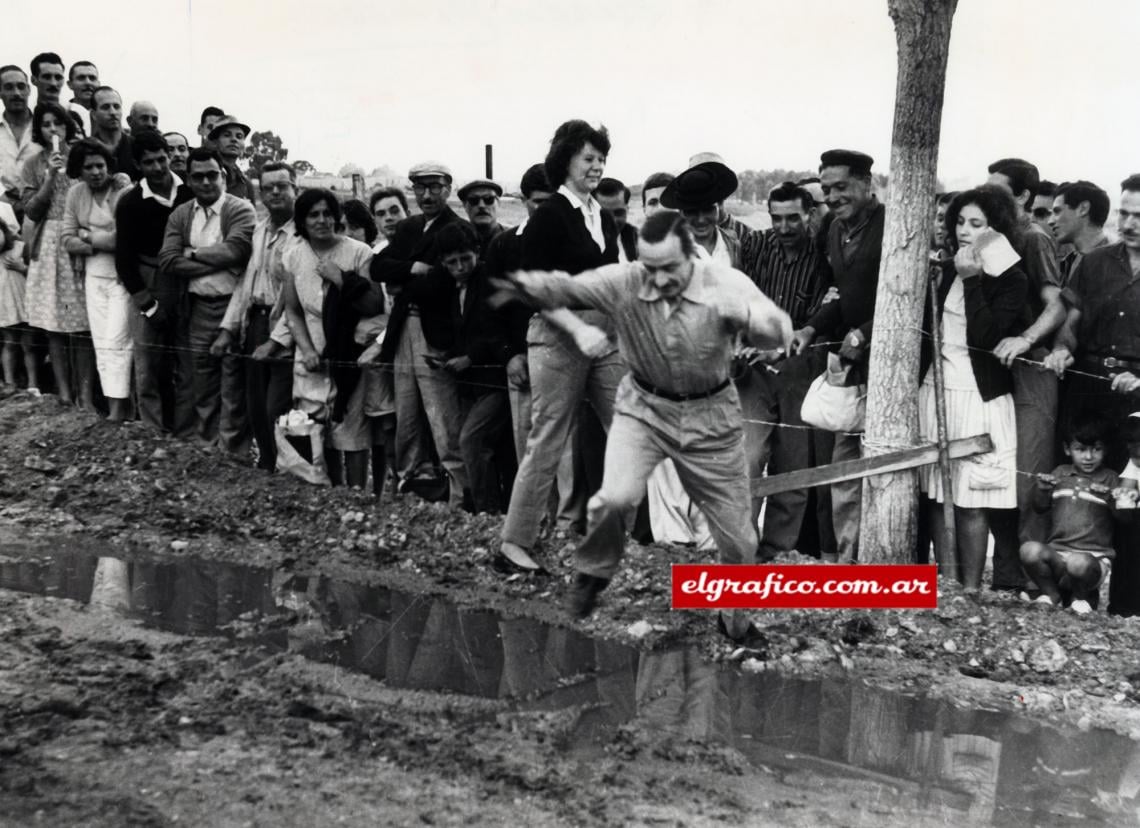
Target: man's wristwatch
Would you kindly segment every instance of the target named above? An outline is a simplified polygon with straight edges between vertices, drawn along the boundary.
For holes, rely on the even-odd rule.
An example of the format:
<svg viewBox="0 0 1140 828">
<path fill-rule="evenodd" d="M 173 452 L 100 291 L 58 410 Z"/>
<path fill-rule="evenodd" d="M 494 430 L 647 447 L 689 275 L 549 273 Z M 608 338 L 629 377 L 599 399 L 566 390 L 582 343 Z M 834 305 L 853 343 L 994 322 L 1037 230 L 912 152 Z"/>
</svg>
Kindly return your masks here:
<svg viewBox="0 0 1140 828">
<path fill-rule="evenodd" d="M 153 317 L 156 314 L 159 307 L 157 300 L 152 299 L 151 303 L 146 308 L 142 309 L 141 314 L 148 319 Z"/>
</svg>

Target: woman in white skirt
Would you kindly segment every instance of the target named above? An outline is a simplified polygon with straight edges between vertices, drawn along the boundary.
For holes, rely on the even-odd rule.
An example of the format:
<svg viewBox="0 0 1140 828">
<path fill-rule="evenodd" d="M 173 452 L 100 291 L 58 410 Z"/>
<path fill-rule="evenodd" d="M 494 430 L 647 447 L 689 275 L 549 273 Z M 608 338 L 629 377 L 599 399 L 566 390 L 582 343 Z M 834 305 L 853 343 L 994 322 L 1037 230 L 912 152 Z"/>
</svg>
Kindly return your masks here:
<svg viewBox="0 0 1140 828">
<path fill-rule="evenodd" d="M 86 309 L 91 332 L 97 370 L 109 407 L 109 420 L 121 423 L 128 417 L 133 346 L 128 322 L 132 306 L 130 295 L 118 277 L 114 255 L 116 235 L 115 212 L 119 196 L 127 190 L 121 178 L 114 176 L 114 160 L 106 147 L 93 139 L 83 139 L 73 146 L 67 161 L 67 176 L 81 179 L 68 190 L 65 203 L 61 239 L 64 249 L 73 257 L 74 267 L 85 274 Z"/>
<path fill-rule="evenodd" d="M 919 483 L 928 497 L 938 559 L 944 561 L 944 552 L 939 547 L 943 523 L 942 500 L 949 495 L 954 505 L 960 580 L 970 591 L 980 588 L 989 534 L 993 533 L 997 554 L 1018 553 L 1017 522 L 1010 513 L 1016 509 L 1016 434 L 1012 374 L 991 353 L 998 342 L 1014 333 L 1025 310 L 1028 282 L 1010 245 L 1018 231 L 1016 205 L 1006 192 L 986 185 L 957 195 L 946 212 L 946 237 L 957 254 L 943 269 L 937 291 L 943 344 L 941 362 L 946 390 L 947 431 L 950 440 L 989 433 L 994 447 L 991 453 L 952 462 L 951 492 L 945 493 L 937 465 L 923 467 Z M 923 343 L 922 382 L 919 394 L 920 428 L 925 441 L 937 441 L 937 425 L 930 339 Z M 928 310 L 925 331 L 932 329 Z"/>
</svg>

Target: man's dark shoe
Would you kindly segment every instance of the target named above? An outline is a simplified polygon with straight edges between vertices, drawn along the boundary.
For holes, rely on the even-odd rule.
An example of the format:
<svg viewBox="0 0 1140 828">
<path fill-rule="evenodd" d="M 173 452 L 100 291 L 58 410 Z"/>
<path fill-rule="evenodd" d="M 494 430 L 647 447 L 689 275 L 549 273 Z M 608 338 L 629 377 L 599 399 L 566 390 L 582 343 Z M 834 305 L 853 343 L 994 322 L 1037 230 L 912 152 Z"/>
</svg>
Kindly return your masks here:
<svg viewBox="0 0 1140 828">
<path fill-rule="evenodd" d="M 577 573 L 569 595 L 568 607 L 570 614 L 577 618 L 584 619 L 592 613 L 597 603 L 597 596 L 609 585 L 609 579 L 603 578 L 582 573 Z"/>
</svg>

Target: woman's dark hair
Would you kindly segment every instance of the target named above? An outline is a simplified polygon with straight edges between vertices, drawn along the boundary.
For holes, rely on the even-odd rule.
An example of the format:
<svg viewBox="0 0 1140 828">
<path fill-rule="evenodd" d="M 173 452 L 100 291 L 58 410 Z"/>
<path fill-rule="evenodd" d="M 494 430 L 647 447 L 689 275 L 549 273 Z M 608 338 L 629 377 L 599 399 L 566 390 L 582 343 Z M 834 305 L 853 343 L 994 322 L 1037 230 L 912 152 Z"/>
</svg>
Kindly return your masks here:
<svg viewBox="0 0 1140 828">
<path fill-rule="evenodd" d="M 92 155 L 97 155 L 103 158 L 107 166 L 108 173 L 112 175 L 116 172 L 115 160 L 111 153 L 103 144 L 92 138 L 85 138 L 72 145 L 66 163 L 66 173 L 69 178 L 78 179 L 82 177 L 83 167 L 87 158 Z"/>
<path fill-rule="evenodd" d="M 571 159 L 588 143 L 594 146 L 603 156 L 608 156 L 611 146 L 607 130 L 604 126 L 594 127 L 582 120 L 570 120 L 558 127 L 551 142 L 551 147 L 545 159 L 544 164 L 548 181 L 555 190 L 566 182 Z"/>
<path fill-rule="evenodd" d="M 457 252 L 478 252 L 481 246 L 476 232 L 472 226 L 466 222 L 451 222 L 439 230 L 435 242 L 436 253 L 440 259 Z"/>
<path fill-rule="evenodd" d="M 695 242 L 690 228 L 682 213 L 675 210 L 661 210 L 646 219 L 640 230 L 640 238 L 648 243 L 655 244 L 663 241 L 670 235 L 676 235 L 680 242 L 682 253 L 687 257 L 693 256 L 695 251 Z"/>
<path fill-rule="evenodd" d="M 393 187 L 387 187 L 376 190 L 370 197 L 369 204 L 369 213 L 374 212 L 377 203 L 383 199 L 393 197 L 397 199 L 403 208 L 405 213 L 409 212 L 408 202 L 405 194 L 400 189 Z"/>
<path fill-rule="evenodd" d="M 984 185 L 962 192 L 956 195 L 947 209 L 945 217 L 945 234 L 946 242 L 952 250 L 957 250 L 957 223 L 960 212 L 967 205 L 976 205 L 984 214 L 990 227 L 1005 236 L 1015 248 L 1018 244 L 1021 236 L 1018 221 L 1020 208 L 1006 190 L 993 185 Z"/>
<path fill-rule="evenodd" d="M 327 202 L 328 208 L 333 215 L 337 232 L 343 231 L 343 214 L 340 202 L 331 191 L 323 188 L 306 189 L 296 198 L 294 210 L 294 219 L 297 235 L 307 241 L 309 240 L 308 232 L 305 223 L 308 214 L 322 201 Z"/>
<path fill-rule="evenodd" d="M 79 126 L 72 118 L 64 107 L 54 102 L 44 102 L 36 105 L 33 113 L 31 141 L 50 149 L 50 143 L 44 141 L 42 134 L 43 121 L 46 115 L 51 114 L 58 121 L 66 125 L 65 143 L 70 143 L 78 137 L 79 131 Z"/>
<path fill-rule="evenodd" d="M 355 199 L 350 199 L 343 204 L 343 214 L 345 223 L 364 230 L 366 243 L 371 246 L 378 235 L 378 230 L 374 218 L 369 209 L 362 201 Z"/>
</svg>

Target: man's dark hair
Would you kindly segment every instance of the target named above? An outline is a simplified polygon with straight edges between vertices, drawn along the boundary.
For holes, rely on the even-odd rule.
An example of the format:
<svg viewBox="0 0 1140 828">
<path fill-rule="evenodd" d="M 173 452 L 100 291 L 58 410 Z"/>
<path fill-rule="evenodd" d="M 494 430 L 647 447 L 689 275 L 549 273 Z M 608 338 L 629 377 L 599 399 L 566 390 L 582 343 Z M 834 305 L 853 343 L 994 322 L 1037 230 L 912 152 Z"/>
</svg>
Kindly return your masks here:
<svg viewBox="0 0 1140 828">
<path fill-rule="evenodd" d="M 1084 180 L 1079 180 L 1074 182 L 1064 182 L 1057 187 L 1054 196 L 1062 198 L 1065 205 L 1072 209 L 1077 208 L 1083 202 L 1089 202 L 1089 222 L 1096 227 L 1103 227 L 1107 220 L 1110 212 L 1110 199 L 1107 193 L 1092 182 Z"/>
<path fill-rule="evenodd" d="M 369 246 L 373 244 L 379 233 L 375 220 L 368 206 L 358 199 L 350 199 L 342 205 L 343 214 L 345 223 L 364 229 L 365 241 Z"/>
<path fill-rule="evenodd" d="M 1015 248 L 1019 244 L 1020 232 L 1018 221 L 1018 206 L 1011 196 L 1002 188 L 995 185 L 983 185 L 960 193 L 950 203 L 946 213 L 944 222 L 947 243 L 953 250 L 957 250 L 957 223 L 960 212 L 965 206 L 973 204 L 983 212 L 990 228 L 1004 235 Z"/>
<path fill-rule="evenodd" d="M 98 74 L 98 67 L 92 62 L 88 60 L 79 60 L 72 64 L 68 71 L 68 81 L 72 80 L 74 76 L 74 72 L 77 67 L 88 66 L 92 67 Z"/>
<path fill-rule="evenodd" d="M 340 202 L 332 191 L 322 188 L 304 190 L 296 199 L 294 209 L 294 219 L 297 235 L 307 241 L 309 238 L 305 220 L 310 212 L 323 201 L 327 203 L 328 207 L 334 218 L 335 226 L 338 231 L 343 230 L 343 212 Z"/>
<path fill-rule="evenodd" d="M 1085 408 L 1075 413 L 1066 424 L 1064 441 L 1066 445 L 1075 441 L 1087 446 L 1091 446 L 1098 442 L 1107 444 L 1111 436 L 1111 425 L 1109 420 L 1102 412 Z"/>
<path fill-rule="evenodd" d="M 1039 183 L 1036 189 L 1035 196 L 1056 196 L 1058 185 L 1050 180 L 1042 179 Z"/>
<path fill-rule="evenodd" d="M 799 179 L 793 183 L 797 185 L 802 187 L 809 184 L 821 183 L 821 179 L 817 176 L 810 176 Z"/>
<path fill-rule="evenodd" d="M 51 52 L 43 52 L 35 56 L 31 61 L 30 65 L 32 77 L 37 77 L 41 64 L 57 64 L 62 67 L 66 65 L 58 54 Z"/>
<path fill-rule="evenodd" d="M 628 204 L 631 197 L 631 192 L 629 188 L 625 186 L 623 182 L 614 178 L 603 178 L 599 183 L 594 194 L 606 196 L 622 195 L 625 203 Z"/>
<path fill-rule="evenodd" d="M 179 132 L 175 131 L 168 131 L 161 133 L 161 134 L 164 139 L 172 135 L 176 135 L 182 138 L 185 143 L 189 146 L 189 141 L 187 137 L 183 134 Z"/>
<path fill-rule="evenodd" d="M 695 254 L 695 244 L 690 227 L 681 212 L 674 210 L 661 210 L 646 219 L 639 232 L 640 238 L 648 243 L 655 244 L 663 241 L 670 235 L 676 235 L 680 241 L 682 253 L 688 258 Z"/>
<path fill-rule="evenodd" d="M 1023 159 L 1017 158 L 1005 158 L 994 162 L 988 168 L 988 173 L 993 174 L 997 173 L 1007 177 L 1015 199 L 1024 192 L 1029 191 L 1025 209 L 1030 209 L 1041 182 L 1039 171 L 1035 165 Z"/>
<path fill-rule="evenodd" d="M 1140 172 L 1129 176 L 1121 182 L 1121 191 L 1140 192 Z"/>
<path fill-rule="evenodd" d="M 187 160 L 187 171 L 194 162 L 206 162 L 213 161 L 217 163 L 220 169 L 224 169 L 224 164 L 220 153 L 216 150 L 210 147 L 197 147 L 190 150 Z"/>
<path fill-rule="evenodd" d="M 642 196 L 643 208 L 645 205 L 646 198 L 645 191 L 653 189 L 667 187 L 676 178 L 672 174 L 664 172 L 658 172 L 650 175 L 644 182 L 642 192 Z"/>
<path fill-rule="evenodd" d="M 122 103 L 122 96 L 117 90 L 110 86 L 102 85 L 92 91 L 91 96 L 92 102 L 94 106 L 97 97 L 100 93 L 107 92 L 111 92 L 117 95 Z"/>
<path fill-rule="evenodd" d="M 133 157 L 136 163 L 140 162 L 144 153 L 160 151 L 170 155 L 169 147 L 164 136 L 154 129 L 144 129 L 132 135 L 131 149 Z"/>
<path fill-rule="evenodd" d="M 46 115 L 51 114 L 59 121 L 63 122 L 66 126 L 65 143 L 69 143 L 79 136 L 79 125 L 70 116 L 67 110 L 58 103 L 45 101 L 37 104 L 33 112 L 31 141 L 50 149 L 50 142 L 45 142 L 42 133 L 43 121 Z"/>
<path fill-rule="evenodd" d="M 222 117 L 226 114 L 221 108 L 214 106 L 207 106 L 202 111 L 199 121 L 199 126 L 205 123 L 208 117 Z"/>
<path fill-rule="evenodd" d="M 27 81 L 28 77 L 27 72 L 17 65 L 11 64 L 0 66 L 0 75 L 10 71 L 19 71 L 25 78 Z"/>
<path fill-rule="evenodd" d="M 544 163 L 548 181 L 556 189 L 564 184 L 567 177 L 570 160 L 588 143 L 592 145 L 604 156 L 608 156 L 611 146 L 608 132 L 604 126 L 594 127 L 584 120 L 572 120 L 564 123 L 558 127 L 551 142 L 551 146 Z"/>
<path fill-rule="evenodd" d="M 466 222 L 452 222 L 440 229 L 436 237 L 435 246 L 437 254 L 440 259 L 457 252 L 478 252 L 481 246 L 476 232 L 472 226 Z"/>
<path fill-rule="evenodd" d="M 409 209 L 406 196 L 403 191 L 395 187 L 384 187 L 373 192 L 370 197 L 369 204 L 369 209 L 370 213 L 374 213 L 377 203 L 383 199 L 393 197 L 397 199 L 404 209 L 405 213 L 408 213 Z"/>
<path fill-rule="evenodd" d="M 773 202 L 786 202 L 799 201 L 804 211 L 809 213 L 815 206 L 812 194 L 801 186 L 789 181 L 785 181 L 771 191 L 768 196 L 767 202 L 770 209 Z"/>
<path fill-rule="evenodd" d="M 88 156 L 95 155 L 100 156 L 105 162 L 109 174 L 114 174 L 116 170 L 115 160 L 110 151 L 100 142 L 92 138 L 84 138 L 73 145 L 68 154 L 66 165 L 66 173 L 69 178 L 76 179 L 81 178 L 84 165 Z"/>
<path fill-rule="evenodd" d="M 532 193 L 536 191 L 540 191 L 549 193 L 554 191 L 551 187 L 547 177 L 544 164 L 540 163 L 531 166 L 523 175 L 520 184 L 520 190 L 525 200 L 529 199 Z"/>
<path fill-rule="evenodd" d="M 295 184 L 296 182 L 296 173 L 292 165 L 282 161 L 271 161 L 265 163 L 260 170 L 260 175 L 269 172 L 284 171 L 288 172 L 290 181 Z"/>
</svg>

